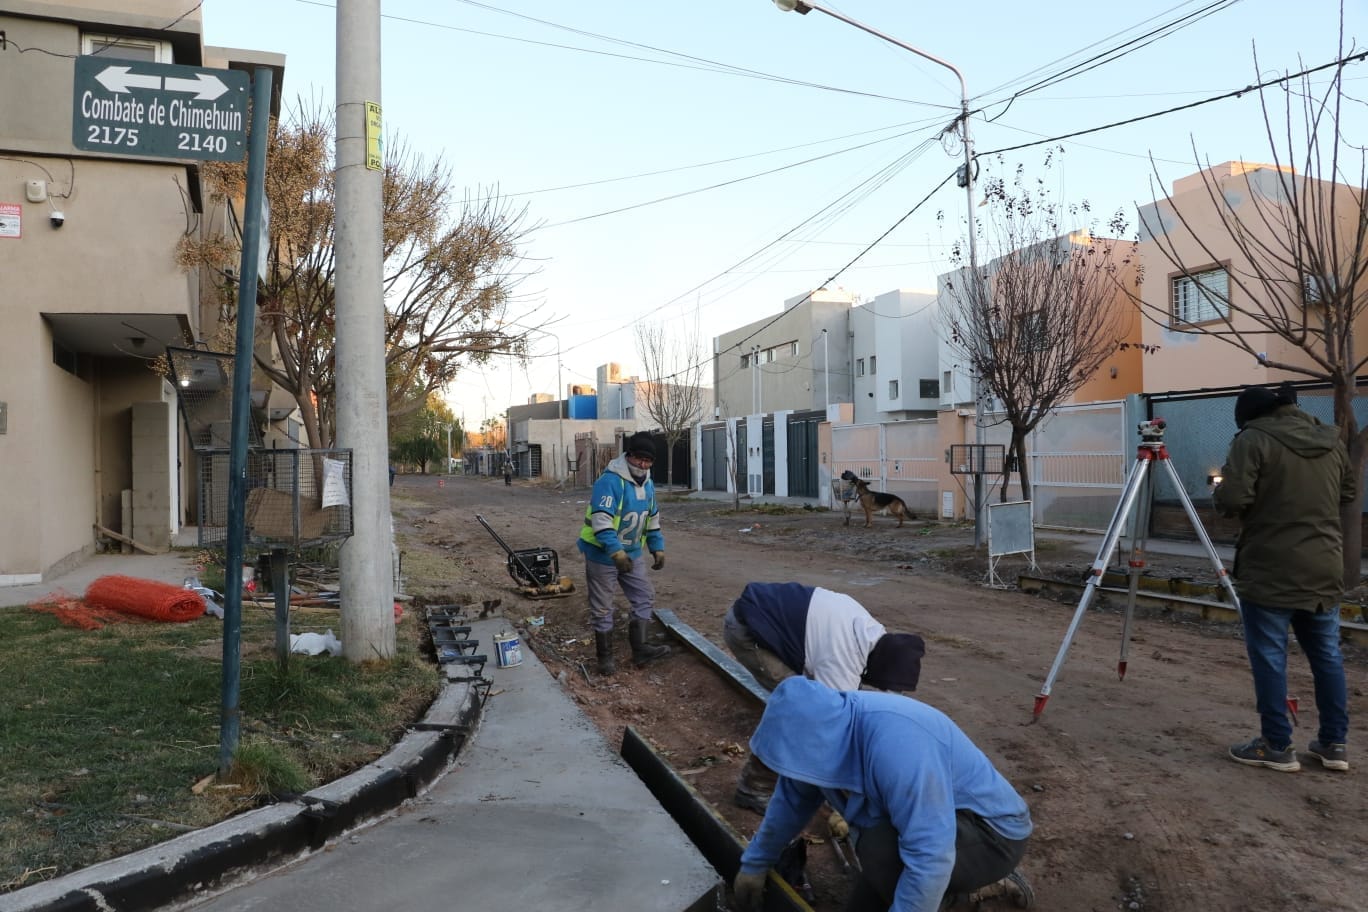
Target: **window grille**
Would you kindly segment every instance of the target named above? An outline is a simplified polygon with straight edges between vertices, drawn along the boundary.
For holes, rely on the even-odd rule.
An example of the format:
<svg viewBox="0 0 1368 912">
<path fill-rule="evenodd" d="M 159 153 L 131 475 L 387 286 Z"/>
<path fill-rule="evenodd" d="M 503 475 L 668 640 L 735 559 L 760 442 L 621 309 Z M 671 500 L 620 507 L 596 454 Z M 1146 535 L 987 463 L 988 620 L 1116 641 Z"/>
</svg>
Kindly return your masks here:
<svg viewBox="0 0 1368 912">
<path fill-rule="evenodd" d="M 1228 275 L 1224 267 L 1184 276 L 1174 277 L 1171 282 L 1172 296 L 1172 324 L 1192 324 L 1221 319 L 1229 314 L 1229 288 Z"/>
</svg>

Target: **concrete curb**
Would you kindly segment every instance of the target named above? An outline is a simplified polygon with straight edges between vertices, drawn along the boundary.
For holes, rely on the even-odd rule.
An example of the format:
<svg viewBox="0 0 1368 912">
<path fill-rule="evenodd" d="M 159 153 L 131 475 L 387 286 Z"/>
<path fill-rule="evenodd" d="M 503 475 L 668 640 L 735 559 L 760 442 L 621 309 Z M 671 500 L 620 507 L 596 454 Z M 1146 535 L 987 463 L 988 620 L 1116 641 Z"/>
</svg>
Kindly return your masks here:
<svg viewBox="0 0 1368 912">
<path fill-rule="evenodd" d="M 417 795 L 447 771 L 481 718 L 483 703 L 480 682 L 453 678 L 466 668 L 444 669 L 448 681 L 423 718 L 383 757 L 342 778 L 289 801 L 247 812 L 219 823 L 58 878 L 0 896 L 0 912 L 144 912 L 187 900 L 205 892 L 218 892 L 261 871 L 311 853 L 358 824 L 379 817 Z"/>
</svg>

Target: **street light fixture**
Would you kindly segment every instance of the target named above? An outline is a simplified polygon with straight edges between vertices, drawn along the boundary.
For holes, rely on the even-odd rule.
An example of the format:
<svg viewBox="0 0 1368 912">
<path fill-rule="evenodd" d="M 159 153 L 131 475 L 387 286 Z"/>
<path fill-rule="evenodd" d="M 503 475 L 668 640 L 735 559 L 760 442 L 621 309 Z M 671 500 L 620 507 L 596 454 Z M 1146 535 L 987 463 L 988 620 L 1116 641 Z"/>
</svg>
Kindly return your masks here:
<svg viewBox="0 0 1368 912">
<path fill-rule="evenodd" d="M 776 7 L 785 12 L 797 12 L 803 15 L 815 10 L 950 70 L 959 80 L 961 91 L 961 110 L 959 120 L 962 129 L 964 152 L 963 172 L 959 181 L 966 191 L 968 230 L 968 250 L 970 282 L 978 282 L 974 217 L 973 170 L 973 155 L 969 124 L 969 108 L 967 84 L 960 70 L 948 62 L 836 11 L 809 0 L 774 0 Z M 984 481 L 981 473 L 975 476 L 975 548 L 981 545 L 984 522 Z M 972 379 L 972 392 L 975 403 L 976 442 L 981 448 L 985 441 L 982 400 L 978 373 L 974 372 Z"/>
</svg>

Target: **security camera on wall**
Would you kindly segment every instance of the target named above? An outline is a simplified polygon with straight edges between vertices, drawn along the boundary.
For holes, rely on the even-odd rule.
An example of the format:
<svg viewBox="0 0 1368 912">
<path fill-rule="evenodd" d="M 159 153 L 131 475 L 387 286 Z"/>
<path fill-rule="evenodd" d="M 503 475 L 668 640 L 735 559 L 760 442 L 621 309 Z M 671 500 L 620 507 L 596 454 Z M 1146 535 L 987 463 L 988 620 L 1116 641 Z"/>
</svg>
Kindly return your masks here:
<svg viewBox="0 0 1368 912">
<path fill-rule="evenodd" d="M 53 211 L 50 215 L 50 224 L 54 229 L 58 229 L 62 227 L 65 221 L 65 216 L 63 212 L 59 211 Z"/>
</svg>

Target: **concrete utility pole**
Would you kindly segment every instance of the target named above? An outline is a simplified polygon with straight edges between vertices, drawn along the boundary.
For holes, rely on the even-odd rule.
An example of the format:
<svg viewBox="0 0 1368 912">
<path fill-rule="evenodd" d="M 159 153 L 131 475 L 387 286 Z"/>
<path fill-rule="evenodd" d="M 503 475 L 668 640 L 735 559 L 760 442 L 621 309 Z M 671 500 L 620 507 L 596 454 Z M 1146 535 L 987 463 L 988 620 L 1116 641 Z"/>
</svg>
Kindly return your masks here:
<svg viewBox="0 0 1368 912">
<path fill-rule="evenodd" d="M 337 0 L 336 225 L 336 342 L 337 436 L 339 445 L 352 450 L 352 510 L 354 533 L 341 550 L 340 599 L 343 652 L 351 662 L 394 658 L 396 645 L 393 614 L 392 530 L 388 482 L 387 398 L 384 364 L 384 318 L 382 244 L 382 148 L 380 124 L 380 0 Z"/>
</svg>

